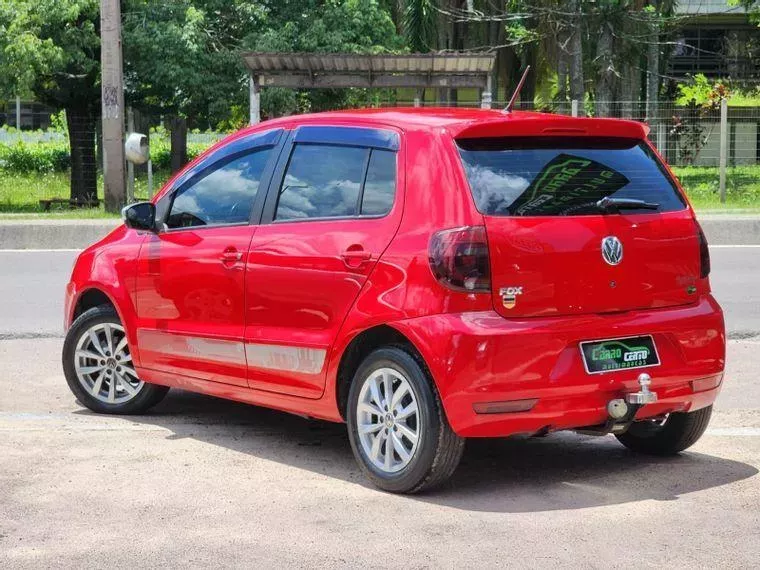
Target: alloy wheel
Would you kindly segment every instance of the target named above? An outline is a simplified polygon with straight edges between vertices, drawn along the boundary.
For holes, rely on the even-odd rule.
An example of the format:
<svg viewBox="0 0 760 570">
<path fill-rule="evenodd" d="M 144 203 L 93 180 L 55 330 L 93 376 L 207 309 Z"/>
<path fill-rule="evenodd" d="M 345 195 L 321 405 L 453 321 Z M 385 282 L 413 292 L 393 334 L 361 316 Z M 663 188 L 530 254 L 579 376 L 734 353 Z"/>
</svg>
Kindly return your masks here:
<svg viewBox="0 0 760 570">
<path fill-rule="evenodd" d="M 138 377 L 134 368 L 125 333 L 123 327 L 117 324 L 105 322 L 93 325 L 82 334 L 77 342 L 74 359 L 74 366 L 78 381 L 89 394 L 101 402 L 109 404 L 119 404 L 129 401 L 139 394 L 144 384 Z"/>
<path fill-rule="evenodd" d="M 357 403 L 357 426 L 359 439 L 364 453 L 374 467 L 386 473 L 395 473 L 406 467 L 411 461 L 417 449 L 421 434 L 418 402 L 411 385 L 401 372 L 391 368 L 381 368 L 371 372 L 364 380 Z"/>
</svg>

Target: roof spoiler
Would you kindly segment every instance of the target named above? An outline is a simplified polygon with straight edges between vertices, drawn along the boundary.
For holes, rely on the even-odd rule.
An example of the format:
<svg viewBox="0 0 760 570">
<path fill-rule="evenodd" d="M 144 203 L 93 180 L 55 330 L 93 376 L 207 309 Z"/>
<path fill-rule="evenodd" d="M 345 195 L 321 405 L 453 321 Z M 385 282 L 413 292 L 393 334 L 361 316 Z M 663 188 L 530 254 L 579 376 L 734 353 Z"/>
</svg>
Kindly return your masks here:
<svg viewBox="0 0 760 570">
<path fill-rule="evenodd" d="M 523 73 L 521 78 L 516 87 L 508 103 L 502 112 L 505 113 L 511 113 L 515 103 L 520 93 L 531 67 L 530 65 L 527 65 Z"/>
<path fill-rule="evenodd" d="M 644 140 L 649 132 L 649 127 L 642 123 L 630 120 L 606 118 L 578 118 L 560 115 L 533 113 L 519 113 L 511 114 L 505 113 L 492 118 L 455 125 L 449 128 L 452 138 L 460 139 L 507 137 L 563 136 L 629 138 Z"/>
</svg>

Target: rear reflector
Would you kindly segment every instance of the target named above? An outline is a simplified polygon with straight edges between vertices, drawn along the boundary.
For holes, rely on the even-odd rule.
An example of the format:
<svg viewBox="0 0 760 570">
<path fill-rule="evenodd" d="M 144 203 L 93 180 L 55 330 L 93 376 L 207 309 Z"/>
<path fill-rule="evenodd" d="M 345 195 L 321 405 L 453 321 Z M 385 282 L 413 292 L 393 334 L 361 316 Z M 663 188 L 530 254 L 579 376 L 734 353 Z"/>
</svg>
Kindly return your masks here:
<svg viewBox="0 0 760 570">
<path fill-rule="evenodd" d="M 706 391 L 714 389 L 720 385 L 722 381 L 723 374 L 713 376 L 699 379 L 691 382 L 693 392 L 699 392 Z"/>
<path fill-rule="evenodd" d="M 539 399 L 526 399 L 522 400 L 518 400 L 497 402 L 486 402 L 474 403 L 473 406 L 474 411 L 478 414 L 491 414 L 508 413 L 523 412 L 531 410 L 537 403 Z"/>
</svg>

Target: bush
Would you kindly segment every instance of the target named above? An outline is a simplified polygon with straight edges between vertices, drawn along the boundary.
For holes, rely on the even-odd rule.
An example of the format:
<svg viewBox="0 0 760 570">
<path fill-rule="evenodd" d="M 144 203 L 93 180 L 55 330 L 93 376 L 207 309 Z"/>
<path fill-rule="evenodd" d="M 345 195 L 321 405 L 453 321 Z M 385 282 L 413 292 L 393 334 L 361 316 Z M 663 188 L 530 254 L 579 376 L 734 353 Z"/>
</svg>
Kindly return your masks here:
<svg viewBox="0 0 760 570">
<path fill-rule="evenodd" d="M 0 171 L 11 173 L 30 173 L 37 172 L 41 173 L 60 172 L 68 170 L 70 166 L 70 154 L 68 142 L 35 142 L 31 143 L 19 141 L 11 144 L 0 144 Z M 170 170 L 170 145 L 168 140 L 154 137 L 151 141 L 151 155 L 154 170 Z M 207 149 L 211 145 L 202 143 L 189 143 L 188 148 L 188 156 L 190 161 Z"/>
<path fill-rule="evenodd" d="M 0 144 L 0 169 L 7 172 L 20 173 L 26 173 L 37 172 L 44 173 L 66 171 L 70 165 L 70 156 L 67 142 L 42 142 L 28 143 L 19 141 L 12 144 Z"/>
</svg>

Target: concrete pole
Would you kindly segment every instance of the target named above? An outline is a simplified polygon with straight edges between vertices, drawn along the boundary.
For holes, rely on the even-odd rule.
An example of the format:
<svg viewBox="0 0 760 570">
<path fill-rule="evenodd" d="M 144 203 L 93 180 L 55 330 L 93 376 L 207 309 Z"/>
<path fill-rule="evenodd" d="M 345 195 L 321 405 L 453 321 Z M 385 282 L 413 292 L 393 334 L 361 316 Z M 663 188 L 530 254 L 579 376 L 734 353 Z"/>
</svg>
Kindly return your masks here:
<svg viewBox="0 0 760 570">
<path fill-rule="evenodd" d="M 135 172 L 134 163 L 127 161 L 127 177 L 126 198 L 126 202 L 130 203 L 134 202 Z M 135 131 L 134 110 L 130 107 L 127 110 L 127 134 L 130 134 Z"/>
<path fill-rule="evenodd" d="M 107 166 L 104 170 L 104 186 L 105 210 L 111 212 L 118 212 L 125 203 L 126 196 L 125 179 L 124 120 L 124 100 L 120 0 L 101 0 L 101 40 L 102 100 L 102 120 L 104 157 L 107 161 Z"/>
<path fill-rule="evenodd" d="M 665 157 L 666 145 L 666 125 L 660 121 L 657 126 L 657 148 L 660 153 Z"/>
<path fill-rule="evenodd" d="M 258 77 L 251 75 L 249 81 L 249 121 L 251 125 L 257 124 L 261 121 L 260 114 L 260 89 Z"/>
<path fill-rule="evenodd" d="M 21 138 L 21 99 L 17 94 L 15 104 L 16 102 L 16 128 L 18 131 L 19 138 Z"/>
<path fill-rule="evenodd" d="M 727 162 L 728 140 L 728 116 L 727 99 L 721 99 L 720 116 L 720 143 L 719 166 L 719 190 L 721 203 L 726 203 L 726 176 Z"/>
<path fill-rule="evenodd" d="M 571 101 L 571 115 L 574 117 L 578 117 L 579 111 L 579 102 L 576 98 Z"/>
<path fill-rule="evenodd" d="M 147 162 L 147 179 L 148 195 L 147 193 L 149 199 L 153 197 L 153 172 L 152 161 L 150 158 Z"/>
</svg>

